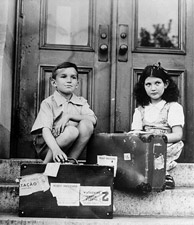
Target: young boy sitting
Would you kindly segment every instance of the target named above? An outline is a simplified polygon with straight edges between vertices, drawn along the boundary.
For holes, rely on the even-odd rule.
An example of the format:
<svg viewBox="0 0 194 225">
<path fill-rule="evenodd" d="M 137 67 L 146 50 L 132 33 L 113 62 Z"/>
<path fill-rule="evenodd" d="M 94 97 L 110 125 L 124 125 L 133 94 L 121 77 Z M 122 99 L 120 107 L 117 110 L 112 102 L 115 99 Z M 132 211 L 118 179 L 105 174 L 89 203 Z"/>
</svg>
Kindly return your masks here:
<svg viewBox="0 0 194 225">
<path fill-rule="evenodd" d="M 97 118 L 87 102 L 87 100 L 82 97 L 78 97 L 73 93 L 78 86 L 78 70 L 75 64 L 68 62 L 64 62 L 53 69 L 51 83 L 56 89 L 52 95 L 42 101 L 39 112 L 31 131 L 31 135 L 37 135 L 36 143 L 37 143 L 36 147 L 39 157 L 43 159 L 43 163 L 53 162 L 65 162 L 68 156 L 77 159 L 83 151 L 93 132 Z M 42 144 L 37 144 L 42 141 Z"/>
</svg>

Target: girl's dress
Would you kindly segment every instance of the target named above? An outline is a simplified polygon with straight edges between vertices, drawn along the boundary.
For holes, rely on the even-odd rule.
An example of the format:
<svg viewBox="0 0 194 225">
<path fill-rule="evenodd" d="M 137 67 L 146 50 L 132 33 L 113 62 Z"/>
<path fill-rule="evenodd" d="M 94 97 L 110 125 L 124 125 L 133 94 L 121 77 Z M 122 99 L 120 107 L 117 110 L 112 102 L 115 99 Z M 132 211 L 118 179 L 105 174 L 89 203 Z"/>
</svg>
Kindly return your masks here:
<svg viewBox="0 0 194 225">
<path fill-rule="evenodd" d="M 142 130 L 151 132 L 154 134 L 162 134 L 171 133 L 172 131 L 172 127 L 175 126 L 179 125 L 183 127 L 184 125 L 184 117 L 183 108 L 179 103 L 175 102 L 167 103 L 166 101 L 162 100 L 158 103 L 154 105 L 150 103 L 149 105 L 144 107 L 140 106 L 139 107 L 135 109 L 135 112 L 133 116 L 133 120 L 131 129 L 134 130 Z M 177 163 L 176 164 L 175 160 L 178 159 L 182 151 L 184 145 L 182 141 L 178 141 L 180 142 L 172 143 L 168 143 L 167 146 L 167 161 L 166 165 L 167 171 L 168 171 L 175 167 Z"/>
</svg>

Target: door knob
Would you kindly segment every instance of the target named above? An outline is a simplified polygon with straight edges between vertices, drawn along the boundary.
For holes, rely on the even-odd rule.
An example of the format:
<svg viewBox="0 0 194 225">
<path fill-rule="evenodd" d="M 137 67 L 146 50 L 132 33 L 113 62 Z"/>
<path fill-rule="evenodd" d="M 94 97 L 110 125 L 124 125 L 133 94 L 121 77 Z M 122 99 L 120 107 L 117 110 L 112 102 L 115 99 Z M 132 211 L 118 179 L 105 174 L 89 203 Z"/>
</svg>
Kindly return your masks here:
<svg viewBox="0 0 194 225">
<path fill-rule="evenodd" d="M 119 49 L 119 54 L 121 55 L 125 55 L 126 54 L 128 50 L 128 46 L 124 44 L 122 44 Z"/>
<path fill-rule="evenodd" d="M 109 57 L 109 26 L 107 25 L 99 25 L 99 37 L 98 41 L 99 39 L 98 46 L 98 61 L 103 62 L 107 62 Z"/>
<path fill-rule="evenodd" d="M 127 35 L 125 32 L 122 32 L 120 35 L 121 38 L 124 39 L 128 36 Z"/>
<path fill-rule="evenodd" d="M 103 54 L 107 53 L 108 49 L 108 45 L 104 44 L 100 45 L 100 52 Z"/>
<path fill-rule="evenodd" d="M 107 34 L 106 33 L 102 33 L 101 36 L 102 39 L 106 39 L 107 38 Z"/>
<path fill-rule="evenodd" d="M 128 32 L 129 34 L 128 25 L 126 24 L 120 24 L 119 27 L 119 33 L 120 35 L 118 37 L 118 61 L 121 62 L 127 62 L 128 60 L 128 47 L 129 49 L 128 40 Z"/>
</svg>

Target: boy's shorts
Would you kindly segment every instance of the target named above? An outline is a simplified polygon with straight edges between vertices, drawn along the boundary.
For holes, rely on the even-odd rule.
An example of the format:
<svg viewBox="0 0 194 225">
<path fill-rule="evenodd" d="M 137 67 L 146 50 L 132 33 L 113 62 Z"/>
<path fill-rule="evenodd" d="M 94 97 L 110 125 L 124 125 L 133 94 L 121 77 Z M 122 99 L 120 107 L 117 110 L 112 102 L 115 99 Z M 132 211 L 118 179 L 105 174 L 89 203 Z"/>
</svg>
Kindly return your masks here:
<svg viewBox="0 0 194 225">
<path fill-rule="evenodd" d="M 37 157 L 43 160 L 44 160 L 48 151 L 48 147 L 43 137 L 42 138 L 42 134 L 38 134 L 37 137 L 36 135 L 33 141 L 33 145 L 34 144 Z"/>
</svg>

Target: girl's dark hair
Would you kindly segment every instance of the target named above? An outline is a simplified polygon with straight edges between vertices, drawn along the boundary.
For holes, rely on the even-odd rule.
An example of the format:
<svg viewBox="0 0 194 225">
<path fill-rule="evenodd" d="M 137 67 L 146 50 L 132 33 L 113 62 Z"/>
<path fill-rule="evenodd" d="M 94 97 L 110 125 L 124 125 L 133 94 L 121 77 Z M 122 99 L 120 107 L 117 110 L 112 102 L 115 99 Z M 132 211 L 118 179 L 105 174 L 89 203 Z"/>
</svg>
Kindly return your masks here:
<svg viewBox="0 0 194 225">
<path fill-rule="evenodd" d="M 64 62 L 60 64 L 55 67 L 52 72 L 52 78 L 55 79 L 56 79 L 57 71 L 59 69 L 73 67 L 77 72 L 77 77 L 78 75 L 78 69 L 76 65 L 76 64 L 69 62 Z"/>
<path fill-rule="evenodd" d="M 160 66 L 160 62 L 159 65 L 150 65 L 146 66 L 141 75 L 140 76 L 140 77 L 134 88 L 134 95 L 136 99 L 138 105 L 145 106 L 149 104 L 150 102 L 150 98 L 147 94 L 145 90 L 144 84 L 147 77 L 156 77 L 162 79 L 162 80 L 164 83 L 168 83 L 168 85 L 164 92 L 161 98 L 167 102 L 177 102 L 179 97 L 179 92 L 178 88 L 176 84 L 165 69 Z"/>
</svg>

